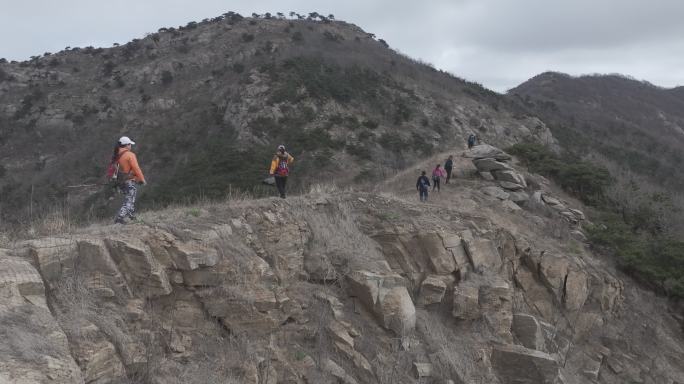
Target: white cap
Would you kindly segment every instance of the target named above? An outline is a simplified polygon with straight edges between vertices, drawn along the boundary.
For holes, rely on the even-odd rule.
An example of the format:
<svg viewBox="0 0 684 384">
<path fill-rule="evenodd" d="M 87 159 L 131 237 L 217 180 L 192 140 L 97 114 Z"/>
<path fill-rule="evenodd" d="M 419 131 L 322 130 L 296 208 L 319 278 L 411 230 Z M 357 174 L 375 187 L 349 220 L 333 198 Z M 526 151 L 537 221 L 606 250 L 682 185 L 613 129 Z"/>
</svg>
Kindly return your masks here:
<svg viewBox="0 0 684 384">
<path fill-rule="evenodd" d="M 278 148 L 278 150 L 285 150 L 285 146 L 283 145 L 279 145 Z"/>
<path fill-rule="evenodd" d="M 122 136 L 119 140 L 119 144 L 122 145 L 135 145 L 135 141 L 134 143 L 130 138 L 126 136 Z"/>
</svg>

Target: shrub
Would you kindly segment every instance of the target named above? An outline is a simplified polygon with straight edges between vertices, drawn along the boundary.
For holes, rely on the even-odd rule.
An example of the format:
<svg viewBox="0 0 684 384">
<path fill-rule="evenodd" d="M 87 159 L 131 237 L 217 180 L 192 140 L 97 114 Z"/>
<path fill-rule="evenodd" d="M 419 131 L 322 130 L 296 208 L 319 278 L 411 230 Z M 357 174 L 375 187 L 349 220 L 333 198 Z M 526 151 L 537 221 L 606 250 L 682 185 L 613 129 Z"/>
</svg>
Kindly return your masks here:
<svg viewBox="0 0 684 384">
<path fill-rule="evenodd" d="M 244 42 L 250 42 L 254 40 L 254 35 L 252 34 L 247 33 L 243 33 L 241 37 Z"/>
<path fill-rule="evenodd" d="M 244 64 L 240 63 L 234 63 L 232 67 L 233 71 L 237 73 L 241 73 L 244 72 L 245 68 Z"/>
<path fill-rule="evenodd" d="M 103 75 L 108 77 L 112 75 L 113 70 L 116 66 L 117 65 L 110 61 L 108 61 L 104 63 L 103 70 Z"/>
<path fill-rule="evenodd" d="M 173 76 L 171 72 L 167 70 L 163 70 L 161 74 L 161 81 L 163 85 L 169 85 L 173 80 Z"/>
<path fill-rule="evenodd" d="M 273 79 L 280 82 L 280 86 L 275 89 L 272 99 L 273 102 L 294 101 L 303 96 L 298 94 L 298 89 L 302 87 L 306 88 L 309 97 L 320 101 L 331 99 L 344 103 L 354 100 L 359 101 L 368 101 L 377 95 L 378 89 L 388 80 L 371 69 L 355 66 L 343 68 L 335 64 L 327 63 L 318 58 L 302 57 L 297 57 L 284 61 L 280 67 L 274 66 L 264 68 Z"/>
<path fill-rule="evenodd" d="M 299 43 L 303 41 L 304 40 L 303 35 L 300 31 L 296 31 L 296 32 L 292 34 L 291 39 L 294 42 Z"/>
<path fill-rule="evenodd" d="M 541 144 L 528 142 L 516 144 L 508 148 L 508 152 L 519 157 L 522 163 L 528 166 L 531 171 L 553 178 L 563 189 L 576 196 L 586 203 L 595 206 L 602 203 L 605 191 L 612 183 L 612 178 L 607 169 L 592 163 L 578 160 L 568 156 L 562 158 Z"/>
<path fill-rule="evenodd" d="M 622 217 L 616 214 L 606 213 L 600 219 L 600 224 L 591 225 L 586 228 L 591 242 L 595 245 L 607 248 L 616 258 L 620 267 L 627 272 L 660 291 L 670 296 L 684 298 L 684 242 L 670 237 L 651 236 L 645 233 L 635 232 L 630 224 L 625 222 Z"/>
<path fill-rule="evenodd" d="M 379 125 L 379 123 L 377 121 L 371 119 L 363 121 L 362 125 L 367 128 L 370 129 L 374 129 L 378 127 Z"/>
</svg>

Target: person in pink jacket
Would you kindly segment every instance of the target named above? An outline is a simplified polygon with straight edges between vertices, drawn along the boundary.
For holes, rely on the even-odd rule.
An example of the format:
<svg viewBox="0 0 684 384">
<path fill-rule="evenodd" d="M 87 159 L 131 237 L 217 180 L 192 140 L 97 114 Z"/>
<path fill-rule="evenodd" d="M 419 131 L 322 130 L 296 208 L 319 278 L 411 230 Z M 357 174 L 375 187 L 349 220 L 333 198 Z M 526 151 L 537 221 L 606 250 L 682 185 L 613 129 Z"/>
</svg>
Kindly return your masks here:
<svg viewBox="0 0 684 384">
<path fill-rule="evenodd" d="M 444 169 L 442 167 L 441 169 L 441 164 L 437 164 L 435 168 L 432 173 L 433 187 L 433 191 L 435 191 L 435 188 L 439 193 L 440 189 L 440 182 L 442 177 L 446 177 L 446 173 Z"/>
</svg>

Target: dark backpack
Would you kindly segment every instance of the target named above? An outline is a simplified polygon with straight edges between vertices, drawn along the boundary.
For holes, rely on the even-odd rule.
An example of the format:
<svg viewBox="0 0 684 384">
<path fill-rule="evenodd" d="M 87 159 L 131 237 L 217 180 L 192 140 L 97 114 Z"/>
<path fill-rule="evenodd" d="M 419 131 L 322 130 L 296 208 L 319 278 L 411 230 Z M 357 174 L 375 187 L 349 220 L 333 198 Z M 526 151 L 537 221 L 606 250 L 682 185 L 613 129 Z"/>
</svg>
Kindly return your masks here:
<svg viewBox="0 0 684 384">
<path fill-rule="evenodd" d="M 419 184 L 421 189 L 427 189 L 430 185 L 429 186 L 429 181 L 426 176 L 421 176 L 420 179 Z"/>
</svg>

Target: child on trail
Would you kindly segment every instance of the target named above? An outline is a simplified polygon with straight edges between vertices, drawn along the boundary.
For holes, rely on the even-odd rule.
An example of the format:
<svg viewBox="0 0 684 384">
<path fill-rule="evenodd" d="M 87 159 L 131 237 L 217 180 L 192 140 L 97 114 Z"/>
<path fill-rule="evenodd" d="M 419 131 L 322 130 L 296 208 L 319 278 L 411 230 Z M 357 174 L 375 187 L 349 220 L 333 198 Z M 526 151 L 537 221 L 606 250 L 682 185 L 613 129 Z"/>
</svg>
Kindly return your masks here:
<svg viewBox="0 0 684 384">
<path fill-rule="evenodd" d="M 286 186 L 287 178 L 289 175 L 289 166 L 294 162 L 294 158 L 287 152 L 284 145 L 279 145 L 277 151 L 272 160 L 270 168 L 269 174 L 275 178 L 275 183 L 281 198 L 286 199 Z"/>
<path fill-rule="evenodd" d="M 433 187 L 432 191 L 435 191 L 435 188 L 439 193 L 440 189 L 440 182 L 441 178 L 446 176 L 444 169 L 442 169 L 440 164 L 437 164 L 435 168 L 432 173 Z"/>
<path fill-rule="evenodd" d="M 453 169 L 453 157 L 451 154 L 446 161 L 444 167 L 445 172 L 446 170 L 446 177 L 445 184 L 448 184 L 451 178 L 451 174 Z"/>
<path fill-rule="evenodd" d="M 136 155 L 131 151 L 132 147 L 135 143 L 128 136 L 123 136 L 118 141 L 114 149 L 111 165 L 116 167 L 116 178 L 119 190 L 124 194 L 124 201 L 115 219 L 115 224 L 125 224 L 125 219 L 128 218 L 134 220 L 135 206 L 138 184 L 142 185 L 146 185 L 146 180 L 138 164 Z"/>
<path fill-rule="evenodd" d="M 421 202 L 427 202 L 428 197 L 428 193 L 430 185 L 430 181 L 426 175 L 426 171 L 422 171 L 421 174 L 418 179 L 416 185 L 416 187 L 419 192 L 419 197 Z"/>
</svg>

